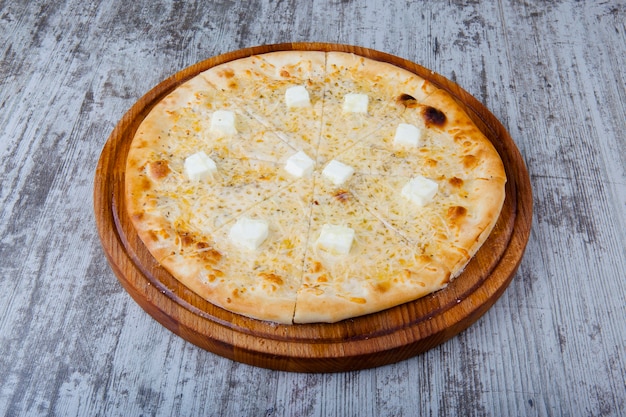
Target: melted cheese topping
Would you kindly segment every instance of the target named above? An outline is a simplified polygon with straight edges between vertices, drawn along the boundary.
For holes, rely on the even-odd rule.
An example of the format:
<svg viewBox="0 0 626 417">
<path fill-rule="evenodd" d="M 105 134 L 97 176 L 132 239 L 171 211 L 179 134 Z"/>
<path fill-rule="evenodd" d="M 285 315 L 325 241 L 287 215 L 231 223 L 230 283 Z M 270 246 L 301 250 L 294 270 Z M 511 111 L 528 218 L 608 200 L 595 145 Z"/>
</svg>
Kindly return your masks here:
<svg viewBox="0 0 626 417">
<path fill-rule="evenodd" d="M 414 298 L 444 287 L 451 276 L 458 274 L 471 255 L 461 229 L 476 228 L 471 237 L 475 239 L 496 220 L 484 222 L 484 212 L 477 208 L 473 197 L 487 171 L 481 164 L 484 149 L 468 136 L 467 130 L 449 131 L 428 125 L 442 116 L 425 104 L 431 91 L 421 78 L 387 65 L 388 78 L 372 75 L 372 61 L 330 52 L 319 62 L 305 55 L 295 58 L 277 54 L 253 57 L 215 67 L 185 83 L 157 105 L 142 124 L 132 144 L 127 165 L 129 209 L 142 238 L 172 274 L 217 305 L 248 316 L 285 322 L 333 321 L 389 307 L 408 300 L 395 295 L 385 298 L 396 286 Z M 315 244 L 325 225 L 337 225 L 355 232 L 350 252 L 324 251 Z M 421 207 L 402 197 L 401 190 L 408 181 L 419 175 L 435 180 L 440 188 L 432 200 Z M 259 219 L 269 228 L 244 250 L 236 242 L 246 237 L 229 238 L 229 231 L 243 218 Z M 218 168 L 209 178 L 192 181 L 185 175 L 185 158 L 203 151 Z M 394 139 L 398 125 L 411 124 L 422 132 L 418 145 L 401 147 Z M 336 184 L 322 176 L 322 169 L 335 158 L 355 170 Z M 297 152 L 312 157 L 312 175 L 295 175 L 284 167 Z M 311 106 L 287 106 L 285 96 L 295 84 L 306 86 Z M 344 97 L 369 97 L 367 112 L 343 112 Z M 346 313 L 331 311 L 327 317 L 308 302 L 309 297 L 319 297 L 321 311 L 327 303 L 348 303 Z M 234 124 L 227 129 L 210 129 L 214 114 L 233 116 Z M 278 300 L 275 308 L 289 311 L 275 313 L 270 300 Z"/>
</svg>

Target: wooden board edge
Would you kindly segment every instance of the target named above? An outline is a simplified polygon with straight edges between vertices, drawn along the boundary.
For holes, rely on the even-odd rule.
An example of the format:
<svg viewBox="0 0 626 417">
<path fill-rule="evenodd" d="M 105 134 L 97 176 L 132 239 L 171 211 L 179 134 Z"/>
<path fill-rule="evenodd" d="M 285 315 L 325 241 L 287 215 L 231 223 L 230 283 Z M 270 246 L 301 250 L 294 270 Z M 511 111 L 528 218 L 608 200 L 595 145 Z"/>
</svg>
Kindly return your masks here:
<svg viewBox="0 0 626 417">
<path fill-rule="evenodd" d="M 205 335 L 196 334 L 193 329 L 172 320 L 167 310 L 155 310 L 149 305 L 145 305 L 146 294 L 141 294 L 145 289 L 135 288 L 123 277 L 123 273 L 114 266 L 115 274 L 132 297 L 152 316 L 169 329 L 195 344 L 220 355 L 245 363 L 268 368 L 302 372 L 319 372 L 320 358 L 295 358 L 288 355 L 282 356 L 276 352 L 272 354 L 265 351 L 254 351 L 224 342 L 206 339 Z M 467 328 L 488 310 L 504 291 L 511 279 L 521 260 L 521 255 L 508 270 L 508 280 L 502 283 L 497 294 L 493 294 L 481 308 L 470 309 L 462 324 L 448 331 L 434 332 L 424 343 L 427 349 L 417 348 L 411 344 L 395 347 L 384 352 L 376 352 L 376 360 L 372 358 L 372 353 L 358 354 L 337 358 L 327 358 L 329 365 L 324 371 L 332 372 L 368 368 L 406 359 L 442 343 Z M 522 196 L 518 186 L 517 192 L 518 210 L 522 217 L 516 217 L 515 222 L 518 227 L 528 224 L 527 230 L 522 226 L 521 234 L 513 245 L 524 250 L 530 231 L 530 225 L 526 220 L 532 218 L 532 194 Z M 196 71 L 212 64 L 211 58 L 178 73 L 162 85 L 155 87 L 146 96 L 155 100 L 164 92 L 187 79 Z M 266 50 L 272 45 L 237 52 L 234 59 L 251 54 L 266 52 L 277 49 Z M 101 195 L 96 196 L 97 190 L 104 185 L 96 179 L 94 190 L 94 211 L 101 211 L 105 207 L 95 202 L 102 199 Z M 98 227 L 101 240 L 113 238 L 102 221 L 98 220 Z M 120 254 L 106 252 L 109 263 L 114 264 L 114 258 Z M 299 43 L 282 45 L 277 48 L 302 47 Z M 364 51 L 364 48 L 354 50 L 349 46 L 343 46 L 347 51 L 357 53 Z M 139 113 L 137 109 L 131 109 L 127 114 L 130 119 Z M 315 44 L 315 47 L 331 48 L 333 44 Z M 529 178 L 524 165 L 521 179 Z M 101 165 L 106 161 L 99 161 L 97 172 L 103 172 Z M 376 59 L 372 51 L 362 54 Z M 149 294 L 148 297 L 159 297 L 158 290 L 156 294 Z M 123 130 L 125 125 L 123 120 L 118 126 Z M 514 150 L 518 152 L 511 140 Z M 528 180 L 528 190 L 531 182 Z M 387 357 L 391 353 L 393 358 Z M 500 125 L 507 136 L 505 129 Z M 117 235 L 118 242 L 122 244 Z M 472 95 L 466 94 L 472 99 Z"/>
</svg>

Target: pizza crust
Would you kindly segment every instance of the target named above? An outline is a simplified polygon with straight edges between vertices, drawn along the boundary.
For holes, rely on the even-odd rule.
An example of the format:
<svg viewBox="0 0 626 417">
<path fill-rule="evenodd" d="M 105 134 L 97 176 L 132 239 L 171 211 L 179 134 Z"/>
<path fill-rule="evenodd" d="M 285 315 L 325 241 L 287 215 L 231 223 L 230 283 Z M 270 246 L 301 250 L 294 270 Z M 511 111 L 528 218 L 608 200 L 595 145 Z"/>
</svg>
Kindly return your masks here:
<svg viewBox="0 0 626 417">
<path fill-rule="evenodd" d="M 217 306 L 243 316 L 287 324 L 337 321 L 372 313 L 411 301 L 445 287 L 465 266 L 488 237 L 497 220 L 504 200 L 505 171 L 495 148 L 447 93 L 407 70 L 356 55 L 337 52 L 288 51 L 248 57 L 216 66 L 183 83 L 153 108 L 137 130 L 129 149 L 125 176 L 127 212 L 139 236 L 156 261 L 193 292 Z M 243 217 L 262 220 L 268 223 L 268 236 L 255 251 L 243 248 L 229 237 L 230 228 Z M 339 225 L 353 230 L 356 236 L 347 254 L 329 253 L 317 243 L 324 225 Z M 439 188 L 433 200 L 421 208 L 402 196 L 400 190 L 417 174 L 435 181 Z M 201 150 L 218 166 L 216 173 L 201 181 L 192 181 L 185 176 L 184 159 Z M 314 174 L 296 177 L 285 170 L 285 160 L 301 150 L 314 160 Z M 398 123 L 411 123 L 422 131 L 418 146 L 400 148 L 393 140 Z M 334 159 L 355 169 L 345 184 L 335 185 L 320 173 Z M 301 108 L 288 108 L 284 98 L 286 88 L 305 85 L 312 105 Z M 211 129 L 211 117 L 218 109 L 233 112 L 236 133 L 220 133 Z M 369 101 L 367 113 L 345 113 L 342 99 L 349 93 L 367 94 Z"/>
<path fill-rule="evenodd" d="M 450 275 L 446 268 L 431 260 L 422 259 L 415 262 L 413 271 L 404 269 L 396 275 L 379 282 L 368 282 L 354 294 L 350 296 L 346 295 L 344 288 L 351 288 L 348 286 L 323 290 L 318 287 L 304 284 L 298 296 L 293 323 L 335 322 L 342 320 L 361 316 L 384 310 L 417 299 L 441 289 L 448 284 Z M 354 279 L 357 283 L 358 276 Z"/>
</svg>

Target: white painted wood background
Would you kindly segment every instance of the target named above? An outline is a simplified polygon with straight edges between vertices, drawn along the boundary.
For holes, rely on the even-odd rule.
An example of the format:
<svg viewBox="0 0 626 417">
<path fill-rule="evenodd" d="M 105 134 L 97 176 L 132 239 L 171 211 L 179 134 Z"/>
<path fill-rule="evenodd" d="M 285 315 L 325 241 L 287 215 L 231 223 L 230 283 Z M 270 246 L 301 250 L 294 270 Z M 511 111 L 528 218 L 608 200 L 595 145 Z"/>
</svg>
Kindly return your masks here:
<svg viewBox="0 0 626 417">
<path fill-rule="evenodd" d="M 626 416 L 626 6 L 624 1 L 386 1 L 217 1 L 213 2 L 0 0 L 0 415 L 311 416 L 535 416 Z M 207 57 L 243 47 L 287 41 L 320 41 L 353 44 L 381 50 L 419 63 L 453 80 L 485 103 L 509 130 L 527 162 L 533 187 L 535 208 L 533 229 L 523 263 L 509 288 L 492 309 L 466 332 L 421 356 L 380 368 L 340 374 L 293 374 L 261 369 L 229 361 L 200 349 L 166 330 L 137 306 L 119 284 L 105 260 L 95 228 L 92 207 L 93 177 L 100 151 L 116 123 L 136 100 L 167 76 Z"/>
</svg>

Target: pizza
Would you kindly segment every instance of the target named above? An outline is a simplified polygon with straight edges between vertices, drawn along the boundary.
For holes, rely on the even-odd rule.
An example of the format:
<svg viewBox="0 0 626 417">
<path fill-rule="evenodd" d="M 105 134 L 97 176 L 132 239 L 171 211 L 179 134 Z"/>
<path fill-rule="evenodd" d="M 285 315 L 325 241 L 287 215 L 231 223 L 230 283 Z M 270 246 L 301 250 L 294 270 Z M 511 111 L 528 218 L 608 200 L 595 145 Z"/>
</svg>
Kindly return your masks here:
<svg viewBox="0 0 626 417">
<path fill-rule="evenodd" d="M 506 175 L 496 149 L 449 94 L 414 73 L 391 64 L 345 52 L 281 51 L 245 57 L 214 66 L 178 86 L 151 109 L 134 134 L 126 160 L 125 189 L 127 212 L 138 235 L 153 258 L 186 287 L 216 306 L 249 318 L 287 324 L 333 322 L 377 312 L 417 299 L 441 289 L 458 276 L 492 231 L 504 203 Z"/>
</svg>

